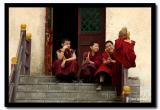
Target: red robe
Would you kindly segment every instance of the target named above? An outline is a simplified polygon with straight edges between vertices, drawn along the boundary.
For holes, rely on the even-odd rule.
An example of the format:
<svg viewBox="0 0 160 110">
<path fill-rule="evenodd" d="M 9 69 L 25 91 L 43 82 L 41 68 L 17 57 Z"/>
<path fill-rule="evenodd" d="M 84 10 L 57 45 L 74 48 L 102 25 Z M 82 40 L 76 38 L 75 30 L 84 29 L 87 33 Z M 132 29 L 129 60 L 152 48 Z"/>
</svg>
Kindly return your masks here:
<svg viewBox="0 0 160 110">
<path fill-rule="evenodd" d="M 116 88 L 116 91 L 118 96 L 122 94 L 122 86 L 123 88 L 122 82 L 123 78 L 122 80 L 122 64 L 119 62 L 117 60 L 115 64 L 113 64 L 112 71 L 112 82 L 113 86 L 117 87 Z M 114 54 L 113 57 L 115 57 Z"/>
<path fill-rule="evenodd" d="M 136 56 L 134 50 L 135 41 L 131 41 L 131 43 L 124 41 L 124 39 L 122 38 L 117 38 L 119 39 L 115 40 L 115 49 L 113 53 L 113 56 L 116 60 L 116 62 L 113 67 L 112 70 L 113 73 L 112 78 L 113 85 L 117 86 L 116 87 L 117 95 L 121 95 L 122 93 L 122 86 L 123 88 L 122 79 L 123 81 L 122 72 L 122 65 L 126 68 L 128 69 L 132 67 L 135 67 L 136 66 L 135 62 Z"/>
<path fill-rule="evenodd" d="M 128 68 L 133 67 L 137 66 L 136 65 L 135 62 L 136 56 L 134 51 L 135 41 L 131 41 L 131 43 L 123 41 L 125 40 L 121 38 L 117 38 L 119 39 L 115 40 L 115 49 L 114 53 L 115 59 L 121 63 L 124 67 L 128 69 Z"/>
<path fill-rule="evenodd" d="M 108 74 L 110 77 L 111 75 L 113 85 L 115 85 L 120 84 L 121 80 L 121 74 L 122 70 L 121 72 L 122 66 L 117 60 L 116 63 L 102 64 L 101 65 L 98 69 L 94 75 L 96 79 L 102 72 Z M 110 57 L 111 57 L 111 59 L 115 60 L 115 58 L 114 54 L 112 54 L 109 56 L 110 55 L 106 52 L 103 52 L 102 57 L 102 58 L 106 60 Z"/>
<path fill-rule="evenodd" d="M 120 62 L 116 61 L 116 63 L 102 64 L 101 65 L 98 69 L 94 75 L 94 76 L 96 79 L 100 77 L 99 76 L 102 72 L 108 74 L 110 77 L 111 75 L 112 81 L 112 85 L 116 87 L 117 95 L 121 95 L 122 91 L 122 85 L 123 87 L 122 82 L 122 64 Z M 111 59 L 115 60 L 115 58 L 114 54 L 109 55 L 107 52 L 103 52 L 102 57 L 102 58 L 106 60 L 110 57 L 111 57 Z"/>
<path fill-rule="evenodd" d="M 94 77 L 98 77 L 102 72 L 107 74 L 111 76 L 112 78 L 113 71 L 112 73 L 113 63 L 108 63 L 110 64 L 101 64 L 97 71 L 95 72 Z M 109 53 L 105 52 L 103 52 L 102 55 L 102 59 L 105 59 L 106 60 L 110 57 L 112 56 L 109 56 Z M 112 58 L 112 59 L 113 59 L 114 58 Z"/>
<path fill-rule="evenodd" d="M 73 77 L 77 74 L 78 68 L 78 64 L 76 60 L 68 61 L 65 63 L 65 67 L 63 68 L 62 69 L 61 64 L 63 60 L 56 60 L 53 64 L 53 71 L 55 75 L 55 76 L 59 77 L 64 76 L 73 76 Z M 71 51 L 67 50 L 64 52 L 65 59 L 66 57 L 67 59 L 71 57 L 73 53 L 73 52 L 72 48 Z M 59 50 L 57 51 L 61 52 L 63 51 Z"/>
<path fill-rule="evenodd" d="M 95 53 L 95 54 L 93 57 L 90 53 L 89 58 L 89 59 L 95 63 L 95 64 L 86 63 L 81 66 L 80 77 L 84 79 L 86 79 L 90 77 L 93 77 L 94 75 L 94 74 L 98 68 L 101 64 L 102 62 L 102 58 L 100 53 L 99 52 Z M 85 60 L 88 55 L 88 52 L 85 52 L 83 55 L 83 60 Z"/>
</svg>

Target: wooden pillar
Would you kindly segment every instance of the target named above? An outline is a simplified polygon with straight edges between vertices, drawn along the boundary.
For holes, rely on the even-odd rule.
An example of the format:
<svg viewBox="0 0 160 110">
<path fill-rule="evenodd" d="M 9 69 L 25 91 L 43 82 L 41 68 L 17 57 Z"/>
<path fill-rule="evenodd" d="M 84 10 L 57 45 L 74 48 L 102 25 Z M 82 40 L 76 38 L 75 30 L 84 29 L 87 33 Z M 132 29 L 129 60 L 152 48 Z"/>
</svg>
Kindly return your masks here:
<svg viewBox="0 0 160 110">
<path fill-rule="evenodd" d="M 46 8 L 46 15 L 45 19 L 46 17 L 45 26 L 45 56 L 44 54 L 45 59 L 44 57 L 45 63 L 45 75 L 52 75 L 52 44 L 53 46 L 52 42 L 53 38 L 52 39 L 53 33 L 52 27 L 51 22 L 52 24 L 51 20 L 53 20 L 52 16 L 51 16 L 53 13 L 51 8 Z"/>
</svg>

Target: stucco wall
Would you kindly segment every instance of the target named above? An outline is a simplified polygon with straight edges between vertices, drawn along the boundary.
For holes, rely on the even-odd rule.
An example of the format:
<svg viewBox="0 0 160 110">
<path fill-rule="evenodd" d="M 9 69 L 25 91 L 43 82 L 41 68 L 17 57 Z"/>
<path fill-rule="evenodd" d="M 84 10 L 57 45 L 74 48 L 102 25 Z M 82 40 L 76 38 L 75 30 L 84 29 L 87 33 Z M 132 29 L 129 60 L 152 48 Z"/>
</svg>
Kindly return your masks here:
<svg viewBox="0 0 160 110">
<path fill-rule="evenodd" d="M 115 41 L 115 40 L 118 36 L 118 33 L 120 29 L 124 26 L 126 26 L 130 32 L 131 34 L 130 38 L 136 41 L 135 49 L 136 55 L 137 53 L 136 64 L 136 68 L 133 68 L 129 69 L 129 76 L 137 76 L 140 78 L 141 88 L 141 93 L 140 91 L 141 97 L 141 101 L 152 101 L 150 100 L 151 96 L 151 9 L 149 8 L 106 8 L 106 40 L 110 40 Z"/>
<path fill-rule="evenodd" d="M 31 73 L 43 73 L 44 69 L 44 50 L 45 26 L 45 8 L 10 8 L 9 11 L 9 60 L 10 60 L 9 64 L 9 68 L 10 68 L 11 60 L 12 57 L 16 56 L 16 54 L 20 37 L 20 25 L 24 23 L 27 24 L 27 32 L 31 32 L 32 34 L 32 43 L 31 50 L 32 48 L 31 55 Z M 10 72 L 10 69 L 9 70 Z"/>
</svg>

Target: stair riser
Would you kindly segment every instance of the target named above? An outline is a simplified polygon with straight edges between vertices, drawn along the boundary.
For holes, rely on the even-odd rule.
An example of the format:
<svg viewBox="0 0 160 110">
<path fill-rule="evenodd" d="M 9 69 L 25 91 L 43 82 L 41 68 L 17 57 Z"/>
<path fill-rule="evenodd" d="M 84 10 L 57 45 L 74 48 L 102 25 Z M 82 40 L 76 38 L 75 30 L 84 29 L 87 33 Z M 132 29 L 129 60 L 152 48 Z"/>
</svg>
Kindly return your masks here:
<svg viewBox="0 0 160 110">
<path fill-rule="evenodd" d="M 45 99 L 50 99 L 54 100 L 54 99 L 58 100 L 56 99 L 63 100 L 69 99 L 80 100 L 96 100 L 94 101 L 99 100 L 114 100 L 112 99 L 116 98 L 116 96 L 115 92 L 98 93 L 36 93 L 38 92 L 30 93 L 18 92 L 16 96 L 16 99 L 42 99 L 40 100 Z"/>
<path fill-rule="evenodd" d="M 45 77 L 35 77 L 29 76 L 31 77 L 27 76 L 20 76 L 20 78 L 19 83 L 22 84 L 31 84 L 44 83 L 42 82 L 46 83 L 55 82 L 56 81 L 56 77 L 55 76 L 49 77 L 43 76 Z M 141 81 L 137 80 L 128 79 L 128 83 L 127 81 L 128 85 L 138 85 L 141 83 L 139 82 Z"/>
<path fill-rule="evenodd" d="M 16 100 L 17 103 L 117 103 L 115 102 L 121 103 L 117 101 L 105 101 L 101 100 L 91 101 L 90 100 L 88 101 L 80 100 L 82 101 L 78 100 L 80 101 L 70 100 Z"/>
<path fill-rule="evenodd" d="M 28 91 L 35 90 L 39 91 L 54 90 L 59 90 L 66 91 L 70 90 L 81 91 L 95 91 L 97 86 L 96 85 L 84 86 L 77 86 L 73 84 L 69 85 L 62 85 L 58 84 L 58 85 L 51 84 L 49 85 L 20 85 L 18 86 L 18 90 Z M 114 90 L 114 88 L 110 87 L 106 88 L 108 87 L 104 87 L 104 90 Z"/>
<path fill-rule="evenodd" d="M 19 84 L 34 84 L 45 83 L 49 83 L 57 81 L 56 80 L 56 79 L 54 76 L 53 78 L 51 77 L 44 78 L 46 77 L 42 78 L 44 77 L 20 77 L 19 82 Z"/>
</svg>

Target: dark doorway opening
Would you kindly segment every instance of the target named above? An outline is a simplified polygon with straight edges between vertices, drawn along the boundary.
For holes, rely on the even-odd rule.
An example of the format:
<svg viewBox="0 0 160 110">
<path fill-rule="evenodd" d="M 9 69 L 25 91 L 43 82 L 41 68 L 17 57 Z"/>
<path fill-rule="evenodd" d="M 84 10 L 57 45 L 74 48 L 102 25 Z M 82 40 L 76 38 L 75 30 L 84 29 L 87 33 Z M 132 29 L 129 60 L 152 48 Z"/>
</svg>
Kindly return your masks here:
<svg viewBox="0 0 160 110">
<path fill-rule="evenodd" d="M 66 5 L 68 6 L 58 6 L 53 8 L 53 34 L 54 32 L 53 37 L 53 62 L 56 58 L 56 50 L 60 49 L 61 47 L 61 43 L 62 39 L 67 38 L 71 40 L 71 48 L 75 49 L 76 50 L 77 50 L 78 44 L 78 8 L 76 6 L 72 6 Z"/>
</svg>

